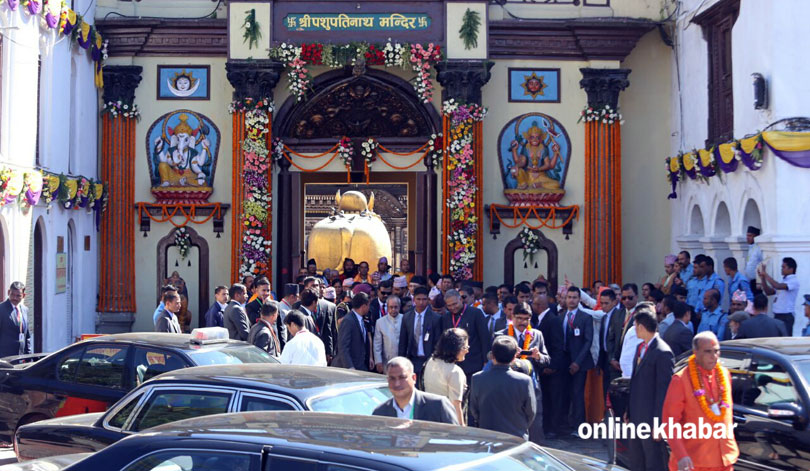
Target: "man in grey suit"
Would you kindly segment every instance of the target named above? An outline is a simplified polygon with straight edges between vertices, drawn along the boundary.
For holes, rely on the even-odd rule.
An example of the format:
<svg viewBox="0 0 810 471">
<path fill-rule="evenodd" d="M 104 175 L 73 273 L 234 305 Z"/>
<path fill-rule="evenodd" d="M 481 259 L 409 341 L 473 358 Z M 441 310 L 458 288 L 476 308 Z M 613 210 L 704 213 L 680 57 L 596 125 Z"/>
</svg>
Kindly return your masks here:
<svg viewBox="0 0 810 471">
<path fill-rule="evenodd" d="M 694 335 L 689 324 L 691 319 L 691 308 L 684 303 L 676 302 L 672 308 L 674 320 L 661 337 L 669 346 L 675 357 L 691 349 L 692 340 Z"/>
<path fill-rule="evenodd" d="M 260 307 L 260 316 L 258 320 L 251 328 L 249 332 L 248 342 L 260 348 L 268 353 L 272 356 L 279 357 L 281 354 L 281 349 L 279 335 L 276 329 L 276 323 L 278 316 L 278 307 L 275 301 L 269 300 Z"/>
<path fill-rule="evenodd" d="M 230 286 L 229 293 L 230 300 L 224 312 L 224 325 L 228 331 L 230 339 L 246 341 L 249 335 L 249 319 L 244 307 L 247 300 L 247 290 L 244 285 L 237 283 Z"/>
<path fill-rule="evenodd" d="M 399 350 L 399 356 L 405 357 L 411 361 L 417 375 L 421 374 L 422 369 L 428 358 L 433 354 L 434 348 L 442 332 L 440 328 L 441 316 L 430 309 L 429 304 L 428 291 L 426 287 L 420 286 L 414 290 L 413 302 L 414 306 L 413 311 L 404 314 L 400 331 Z"/>
<path fill-rule="evenodd" d="M 334 366 L 365 371 L 370 371 L 374 368 L 371 362 L 371 341 L 370 337 L 371 327 L 365 318 L 369 311 L 369 299 L 365 293 L 359 292 L 351 300 L 352 311 L 348 313 L 342 323 L 339 331 L 338 352 Z"/>
<path fill-rule="evenodd" d="M 13 282 L 8 291 L 8 297 L 4 302 L 0 304 L 0 357 L 20 355 L 33 353 L 32 342 L 27 319 L 27 309 L 22 303 L 25 296 L 25 285 L 21 282 Z"/>
<path fill-rule="evenodd" d="M 416 390 L 416 376 L 412 363 L 405 357 L 395 357 L 388 361 L 384 370 L 387 377 L 389 388 L 393 397 L 375 408 L 372 415 L 379 416 L 394 417 L 413 420 L 420 420 L 459 425 L 455 411 L 449 400 L 445 397 Z"/>
<path fill-rule="evenodd" d="M 499 336 L 492 342 L 491 353 L 493 365 L 489 370 L 473 374 L 470 392 L 469 406 L 471 414 L 480 428 L 511 434 L 521 437 L 526 441 L 529 437 L 529 428 L 536 416 L 536 405 L 535 388 L 532 380 L 529 376 L 510 370 L 510 364 L 520 353 L 517 342 L 511 336 Z"/>
<path fill-rule="evenodd" d="M 521 354 L 521 358 L 528 360 L 531 364 L 531 375 L 533 382 L 537 404 L 535 420 L 531 423 L 529 436 L 532 441 L 539 444 L 544 439 L 543 418 L 543 397 L 540 388 L 539 377 L 541 372 L 550 365 L 551 361 L 545 346 L 544 337 L 540 330 L 531 329 L 530 322 L 532 315 L 531 309 L 528 304 L 518 302 L 513 311 L 512 328 L 506 328 L 496 333 L 496 336 L 508 336 L 515 339 Z M 523 351 L 532 353 L 523 356 Z"/>
<path fill-rule="evenodd" d="M 158 315 L 155 332 L 174 333 L 182 333 L 176 313 L 181 309 L 181 299 L 179 294 L 175 291 L 170 291 L 165 293 L 162 299 L 165 308 Z"/>
</svg>

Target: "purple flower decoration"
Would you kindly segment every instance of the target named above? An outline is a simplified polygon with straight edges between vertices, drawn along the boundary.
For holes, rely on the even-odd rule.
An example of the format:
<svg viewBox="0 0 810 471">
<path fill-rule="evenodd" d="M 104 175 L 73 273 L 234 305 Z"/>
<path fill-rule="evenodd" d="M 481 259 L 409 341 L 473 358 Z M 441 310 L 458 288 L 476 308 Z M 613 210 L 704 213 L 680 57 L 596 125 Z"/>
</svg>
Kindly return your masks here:
<svg viewBox="0 0 810 471">
<path fill-rule="evenodd" d="M 52 13 L 48 12 L 45 16 L 46 23 L 49 28 L 52 29 L 56 28 L 58 24 L 59 20 L 59 16 L 54 16 Z"/>
<path fill-rule="evenodd" d="M 35 15 L 38 14 L 41 8 L 41 5 L 38 0 L 30 0 L 27 6 L 28 10 L 31 15 Z"/>
<path fill-rule="evenodd" d="M 34 192 L 29 189 L 25 191 L 25 198 L 27 202 L 30 206 L 34 206 L 38 203 L 41 196 L 42 191 L 36 192 Z"/>
<path fill-rule="evenodd" d="M 704 395 L 705 394 L 705 390 L 703 389 L 696 389 L 698 390 L 694 390 L 693 395 L 696 397 L 700 397 Z"/>
<path fill-rule="evenodd" d="M 724 401 L 721 401 L 720 403 L 720 407 L 724 408 L 728 408 L 730 407 L 729 404 Z"/>
<path fill-rule="evenodd" d="M 70 35 L 75 26 L 75 23 L 71 23 L 70 21 L 66 19 L 65 24 L 63 30 L 63 34 L 66 35 Z"/>
<path fill-rule="evenodd" d="M 7 0 L 7 3 L 10 10 L 15 11 L 16 11 L 17 8 L 19 4 L 19 0 Z"/>
</svg>

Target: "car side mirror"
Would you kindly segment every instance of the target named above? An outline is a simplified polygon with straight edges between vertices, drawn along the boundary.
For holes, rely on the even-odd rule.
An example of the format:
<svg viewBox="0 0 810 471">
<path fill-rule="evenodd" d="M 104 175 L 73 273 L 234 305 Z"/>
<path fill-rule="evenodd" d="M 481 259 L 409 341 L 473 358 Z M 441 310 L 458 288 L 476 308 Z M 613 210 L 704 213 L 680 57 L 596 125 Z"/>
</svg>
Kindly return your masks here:
<svg viewBox="0 0 810 471">
<path fill-rule="evenodd" d="M 795 421 L 803 419 L 803 410 L 802 406 L 794 402 L 780 402 L 778 403 L 771 404 L 767 411 L 768 417 L 774 419 Z"/>
</svg>

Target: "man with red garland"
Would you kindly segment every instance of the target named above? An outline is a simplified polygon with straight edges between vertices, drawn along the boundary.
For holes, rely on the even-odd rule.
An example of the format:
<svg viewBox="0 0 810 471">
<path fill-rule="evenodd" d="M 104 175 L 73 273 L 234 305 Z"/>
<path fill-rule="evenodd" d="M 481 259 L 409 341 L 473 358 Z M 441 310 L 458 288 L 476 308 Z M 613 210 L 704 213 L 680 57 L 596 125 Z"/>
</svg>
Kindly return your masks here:
<svg viewBox="0 0 810 471">
<path fill-rule="evenodd" d="M 496 332 L 495 337 L 506 335 L 515 339 L 521 352 L 531 352 L 529 356 L 521 354 L 518 358 L 531 361 L 532 371 L 532 380 L 535 392 L 536 406 L 536 413 L 529 430 L 529 439 L 533 442 L 538 444 L 544 439 L 543 420 L 542 394 L 539 385 L 539 372 L 550 365 L 550 357 L 546 349 L 542 332 L 531 328 L 530 323 L 532 314 L 529 305 L 525 303 L 518 303 L 515 307 L 513 313 L 513 322 L 504 329 Z"/>
<path fill-rule="evenodd" d="M 689 359 L 688 366 L 673 375 L 666 396 L 662 412 L 662 422 L 666 424 L 670 422 L 684 426 L 690 424 L 700 432 L 702 423 L 708 423 L 714 431 L 717 425 L 722 425 L 726 431 L 723 438 L 719 438 L 713 433 L 711 438 L 704 437 L 668 436 L 667 440 L 672 451 L 669 462 L 669 471 L 731 471 L 739 455 L 739 450 L 733 435 L 732 400 L 730 376 L 728 370 L 719 363 L 720 349 L 717 337 L 709 330 L 695 335 L 692 344 L 694 354 Z"/>
<path fill-rule="evenodd" d="M 467 384 L 471 384 L 471 376 L 481 370 L 487 361 L 487 355 L 491 346 L 491 339 L 483 312 L 479 309 L 464 304 L 461 295 L 458 290 L 450 289 L 444 293 L 444 298 L 448 312 L 441 319 L 441 333 L 450 328 L 463 328 L 469 336 L 469 350 L 464 361 L 458 363 L 467 377 Z"/>
</svg>

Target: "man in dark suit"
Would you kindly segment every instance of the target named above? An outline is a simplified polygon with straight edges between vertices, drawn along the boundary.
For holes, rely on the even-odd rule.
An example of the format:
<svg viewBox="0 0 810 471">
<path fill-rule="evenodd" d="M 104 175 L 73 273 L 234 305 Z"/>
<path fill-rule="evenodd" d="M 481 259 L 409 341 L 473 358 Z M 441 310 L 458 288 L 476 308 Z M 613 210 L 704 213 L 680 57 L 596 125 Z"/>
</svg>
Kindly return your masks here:
<svg viewBox="0 0 810 471">
<path fill-rule="evenodd" d="M 13 282 L 8 291 L 8 298 L 0 306 L 0 357 L 20 355 L 33 353 L 32 339 L 30 334 L 27 317 L 28 311 L 22 303 L 25 296 L 25 285 L 21 282 Z"/>
<path fill-rule="evenodd" d="M 399 350 L 399 356 L 405 357 L 412 362 L 417 376 L 421 373 L 424 364 L 433 353 L 434 348 L 441 334 L 441 316 L 431 310 L 429 306 L 428 288 L 421 286 L 414 290 L 413 302 L 414 306 L 413 311 L 404 314 L 400 331 Z"/>
<path fill-rule="evenodd" d="M 243 305 L 247 300 L 247 290 L 244 284 L 235 283 L 229 288 L 229 294 L 230 300 L 223 314 L 224 318 L 224 326 L 228 331 L 230 339 L 246 341 L 248 337 L 250 325 L 248 317 Z"/>
<path fill-rule="evenodd" d="M 690 326 L 691 314 L 691 308 L 683 302 L 675 302 L 672 308 L 672 312 L 675 319 L 665 332 L 662 338 L 671 349 L 675 357 L 684 352 L 689 351 L 692 347 L 692 339 L 694 335 Z"/>
<path fill-rule="evenodd" d="M 535 418 L 536 412 L 535 388 L 532 380 L 529 376 L 510 370 L 510 363 L 521 353 L 515 338 L 508 336 L 497 336 L 493 342 L 491 348 L 493 366 L 486 371 L 473 374 L 469 402 L 470 413 L 480 428 L 512 434 L 527 440 L 529 436 L 529 428 Z"/>
<path fill-rule="evenodd" d="M 492 339 L 495 337 L 495 333 L 507 328 L 507 323 L 506 316 L 499 307 L 497 294 L 492 292 L 488 292 L 483 295 L 481 307 L 485 315 L 485 320 Z"/>
<path fill-rule="evenodd" d="M 297 308 L 305 317 L 314 323 L 307 328 L 321 339 L 324 345 L 327 362 L 331 362 L 335 354 L 337 338 L 336 321 L 336 305 L 322 298 L 322 291 L 319 278 L 307 277 L 305 281 L 305 288 L 301 293 L 299 302 Z M 304 295 L 308 291 L 310 295 Z"/>
<path fill-rule="evenodd" d="M 519 350 L 532 352 L 528 355 L 520 355 L 521 359 L 528 360 L 531 364 L 531 372 L 536 402 L 536 413 L 534 421 L 530 424 L 529 438 L 534 442 L 539 444 L 544 439 L 543 416 L 543 397 L 538 379 L 539 373 L 550 364 L 550 358 L 546 349 L 542 331 L 530 328 L 530 320 L 532 316 L 531 309 L 526 303 L 518 303 L 513 312 L 513 321 L 512 325 L 496 333 L 496 337 L 506 335 L 516 340 Z"/>
<path fill-rule="evenodd" d="M 593 320 L 590 315 L 579 310 L 580 296 L 579 288 L 572 286 L 566 292 L 565 304 L 567 308 L 563 315 L 564 347 L 565 364 L 568 372 L 564 396 L 570 404 L 570 416 L 569 425 L 576 430 L 585 420 L 585 407 L 584 396 L 587 371 L 593 367 L 593 358 L 590 352 L 593 336 Z"/>
<path fill-rule="evenodd" d="M 393 397 L 375 408 L 373 415 L 378 416 L 395 417 L 412 420 L 420 420 L 459 425 L 455 411 L 449 400 L 445 397 L 416 390 L 416 376 L 413 365 L 409 360 L 403 357 L 393 357 L 385 366 L 384 372 L 387 377 L 389 389 Z"/>
<path fill-rule="evenodd" d="M 449 289 L 444 296 L 448 311 L 441 319 L 441 333 L 450 328 L 462 328 L 467 332 L 469 339 L 469 350 L 464 361 L 458 364 L 465 373 L 469 382 L 473 374 L 481 370 L 487 361 L 487 355 L 491 345 L 490 338 L 483 312 L 477 308 L 464 305 L 460 294 L 457 290 Z"/>
<path fill-rule="evenodd" d="M 377 291 L 377 298 L 370 301 L 368 319 L 373 329 L 376 325 L 376 321 L 388 314 L 387 311 L 387 299 L 393 292 L 393 278 L 380 282 Z"/>
<path fill-rule="evenodd" d="M 621 306 L 612 316 L 610 329 L 612 330 L 611 338 L 608 341 L 615 345 L 614 350 L 609 362 L 612 369 L 621 374 L 620 360 L 624 338 L 627 331 L 633 324 L 632 317 L 638 303 L 638 288 L 636 284 L 632 283 L 628 283 L 622 287 L 620 300 Z"/>
<path fill-rule="evenodd" d="M 656 417 L 660 422 L 664 402 L 674 368 L 674 356 L 668 345 L 656 334 L 657 322 L 654 307 L 643 304 L 634 315 L 636 334 L 642 341 L 634 357 L 626 419 L 633 424 L 649 424 L 652 431 Z M 645 439 L 631 439 L 629 445 L 632 471 L 658 471 L 666 469 L 662 437 L 653 437 Z"/>
<path fill-rule="evenodd" d="M 305 328 L 320 338 L 320 334 L 316 325 L 316 321 L 315 316 L 317 312 L 318 298 L 315 288 L 305 288 L 300 295 L 300 301 L 297 308 L 295 310 L 303 315 L 306 324 Z"/>
<path fill-rule="evenodd" d="M 172 291 L 165 294 L 162 299 L 164 305 L 164 309 L 158 316 L 155 332 L 174 333 L 182 333 L 176 313 L 181 309 L 181 300 L 180 295 L 176 292 Z"/>
<path fill-rule="evenodd" d="M 787 336 L 787 331 L 784 321 L 769 317 L 766 312 L 768 304 L 768 299 L 766 295 L 760 293 L 754 296 L 753 305 L 753 312 L 748 320 L 741 323 L 737 334 L 736 339 L 748 339 L 766 337 L 776 337 Z"/>
<path fill-rule="evenodd" d="M 548 296 L 543 294 L 533 296 L 532 310 L 536 320 L 537 328 L 542 334 L 550 359 L 550 364 L 536 372 L 539 377 L 542 399 L 542 406 L 543 428 L 546 438 L 552 438 L 561 432 L 560 427 L 566 420 L 564 396 L 564 375 L 567 376 L 567 365 L 564 359 L 562 318 L 556 314 L 555 310 L 550 306 Z"/>
<path fill-rule="evenodd" d="M 341 324 L 339 332 L 337 364 L 333 365 L 345 368 L 366 371 L 374 370 L 371 361 L 371 327 L 365 318 L 369 311 L 369 298 L 364 292 L 358 292 L 351 300 L 352 311 L 346 315 Z"/>
<path fill-rule="evenodd" d="M 204 318 L 205 322 L 205 327 L 224 327 L 224 311 L 227 306 L 228 300 L 228 288 L 225 286 L 217 286 L 215 289 L 215 300 L 209 309 L 205 314 Z"/>
<path fill-rule="evenodd" d="M 611 381 L 620 376 L 620 371 L 610 365 L 610 360 L 614 357 L 617 346 L 614 329 L 618 328 L 614 320 L 614 316 L 619 316 L 618 301 L 616 294 L 613 290 L 608 289 L 602 291 L 599 297 L 600 305 L 600 309 L 606 313 L 600 324 L 599 339 L 599 349 L 598 366 L 601 371 L 603 382 L 603 390 L 606 394 Z"/>
<path fill-rule="evenodd" d="M 248 338 L 248 342 L 258 347 L 273 356 L 278 357 L 281 355 L 281 349 L 277 331 L 275 325 L 279 313 L 277 305 L 275 301 L 269 301 L 262 305 L 259 319 L 250 329 Z"/>
</svg>

